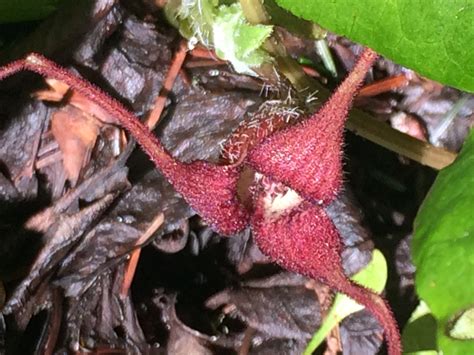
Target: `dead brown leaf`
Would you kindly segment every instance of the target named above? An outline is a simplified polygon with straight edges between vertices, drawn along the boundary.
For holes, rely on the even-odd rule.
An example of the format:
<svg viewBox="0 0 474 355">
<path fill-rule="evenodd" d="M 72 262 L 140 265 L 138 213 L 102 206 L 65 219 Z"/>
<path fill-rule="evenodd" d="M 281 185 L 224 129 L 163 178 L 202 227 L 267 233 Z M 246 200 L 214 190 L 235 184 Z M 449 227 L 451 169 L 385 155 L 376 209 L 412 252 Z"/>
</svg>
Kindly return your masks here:
<svg viewBox="0 0 474 355">
<path fill-rule="evenodd" d="M 54 137 L 58 143 L 63 156 L 63 166 L 69 180 L 73 186 L 76 184 L 82 169 L 89 162 L 92 150 L 95 144 L 99 131 L 99 123 L 93 118 L 77 108 L 68 105 L 55 113 L 51 120 L 51 129 Z"/>
</svg>

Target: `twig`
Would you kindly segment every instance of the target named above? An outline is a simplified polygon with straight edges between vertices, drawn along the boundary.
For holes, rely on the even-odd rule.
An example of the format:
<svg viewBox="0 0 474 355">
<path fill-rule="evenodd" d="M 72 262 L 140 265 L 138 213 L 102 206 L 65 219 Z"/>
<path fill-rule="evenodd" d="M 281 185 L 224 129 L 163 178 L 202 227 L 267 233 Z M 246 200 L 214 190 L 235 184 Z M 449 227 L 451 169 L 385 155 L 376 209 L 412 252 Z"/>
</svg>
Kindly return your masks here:
<svg viewBox="0 0 474 355">
<path fill-rule="evenodd" d="M 151 223 L 147 229 L 137 241 L 135 245 L 138 247 L 130 253 L 130 257 L 125 268 L 123 281 L 120 293 L 120 297 L 123 299 L 127 296 L 135 273 L 138 262 L 141 252 L 141 245 L 145 243 L 164 222 L 164 217 L 163 213 L 159 213 Z"/>
<path fill-rule="evenodd" d="M 284 75 L 299 92 L 313 92 L 314 83 L 312 79 L 305 74 L 302 67 L 298 63 L 298 62 L 289 56 L 285 48 L 275 34 L 273 34 L 263 43 L 263 48 L 268 52 L 275 57 L 276 66 L 280 72 Z M 240 2 L 244 15 L 249 23 L 254 24 L 267 24 L 270 22 L 270 18 L 263 4 L 260 0 L 240 0 Z"/>
<path fill-rule="evenodd" d="M 217 61 L 213 59 L 204 60 L 200 59 L 202 60 L 198 60 L 188 61 L 185 66 L 187 68 L 194 68 L 205 67 L 214 66 L 227 65 L 228 63 L 224 61 L 218 60 L 220 61 Z"/>
<path fill-rule="evenodd" d="M 180 44 L 169 69 L 160 92 L 155 101 L 154 107 L 148 116 L 146 120 L 146 124 L 150 129 L 154 128 L 160 119 L 163 110 L 169 93 L 172 89 L 175 81 L 183 65 L 187 52 L 187 43 L 183 40 Z"/>
<path fill-rule="evenodd" d="M 358 97 L 366 97 L 375 96 L 385 92 L 397 89 L 406 86 L 409 82 L 409 78 L 404 74 L 400 74 L 395 76 L 394 76 L 380 80 L 374 82 L 361 88 L 357 96 Z"/>
<path fill-rule="evenodd" d="M 244 337 L 242 343 L 238 352 L 238 355 L 248 355 L 252 344 L 252 340 L 256 332 L 256 330 L 250 326 L 248 326 L 244 334 Z"/>
<path fill-rule="evenodd" d="M 244 15 L 249 23 L 254 24 L 270 24 L 270 18 L 263 4 L 263 2 L 254 0 L 240 0 L 240 4 L 242 8 Z"/>
<path fill-rule="evenodd" d="M 375 143 L 392 151 L 402 155 L 420 163 L 438 170 L 442 169 L 451 164 L 457 157 L 456 153 L 440 148 L 434 146 L 426 142 L 417 139 L 392 128 L 386 124 L 377 120 L 368 114 L 356 109 L 353 109 L 346 123 L 346 127 L 353 132 Z"/>
<path fill-rule="evenodd" d="M 227 63 L 227 61 L 224 61 L 218 58 L 215 53 L 214 50 L 202 47 L 203 46 L 197 46 L 191 50 L 189 54 L 193 57 L 195 58 L 208 59 L 212 59 L 216 61 L 221 61 Z"/>
</svg>

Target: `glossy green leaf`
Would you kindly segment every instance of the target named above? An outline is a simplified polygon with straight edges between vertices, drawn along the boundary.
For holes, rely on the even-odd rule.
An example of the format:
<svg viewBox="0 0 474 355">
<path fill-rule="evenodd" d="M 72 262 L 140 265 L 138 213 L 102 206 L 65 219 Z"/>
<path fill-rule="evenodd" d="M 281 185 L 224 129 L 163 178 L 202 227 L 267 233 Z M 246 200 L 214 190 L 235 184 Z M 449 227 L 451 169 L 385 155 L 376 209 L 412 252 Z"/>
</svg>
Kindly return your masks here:
<svg viewBox="0 0 474 355">
<path fill-rule="evenodd" d="M 305 19 L 313 21 L 326 28 L 370 47 L 385 56 L 400 64 L 413 69 L 423 75 L 449 85 L 474 93 L 474 64 L 472 52 L 474 40 L 474 0 L 439 0 L 423 1 L 401 0 L 357 0 L 313 0 L 309 1 L 295 0 L 276 0 L 278 4 Z"/>
<path fill-rule="evenodd" d="M 0 23 L 8 23 L 28 21 L 38 20 L 44 18 L 55 10 L 61 0 L 16 0 L 12 1 L 6 0 L 2 0 L 0 3 Z"/>
<path fill-rule="evenodd" d="M 416 289 L 418 294 L 427 304 L 438 321 L 438 343 L 441 350 L 448 354 L 474 353 L 474 340 L 461 340 L 448 336 L 450 328 L 450 320 L 471 307 L 474 302 L 474 210 L 473 206 L 474 196 L 474 131 L 471 132 L 457 160 L 451 165 L 441 171 L 419 211 L 415 221 L 415 232 L 412 245 L 413 260 L 417 268 L 416 279 Z"/>
</svg>

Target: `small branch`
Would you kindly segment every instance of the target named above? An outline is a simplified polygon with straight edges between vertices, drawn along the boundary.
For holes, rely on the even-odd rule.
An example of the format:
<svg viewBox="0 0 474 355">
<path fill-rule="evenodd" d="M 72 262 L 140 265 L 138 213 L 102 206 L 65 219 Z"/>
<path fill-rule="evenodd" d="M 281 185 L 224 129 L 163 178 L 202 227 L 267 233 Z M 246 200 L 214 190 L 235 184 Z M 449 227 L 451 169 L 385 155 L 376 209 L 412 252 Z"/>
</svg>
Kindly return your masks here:
<svg viewBox="0 0 474 355">
<path fill-rule="evenodd" d="M 444 168 L 451 164 L 457 157 L 456 153 L 440 148 L 434 146 L 426 142 L 417 139 L 392 128 L 388 125 L 357 109 L 353 109 L 346 123 L 346 128 L 355 133 L 381 146 L 429 167 L 439 170 Z"/>
<path fill-rule="evenodd" d="M 441 170 L 451 164 L 457 158 L 457 153 L 449 151 L 445 149 L 433 146 L 432 144 L 417 139 L 393 128 L 387 124 L 379 121 L 369 114 L 361 110 L 353 108 L 349 113 L 349 117 L 345 125 L 347 129 L 364 138 L 389 150 L 437 170 Z M 329 90 L 318 83 L 318 100 L 323 104 L 330 95 Z"/>
<path fill-rule="evenodd" d="M 141 252 L 141 247 L 155 232 L 164 222 L 164 215 L 160 212 L 150 224 L 146 231 L 142 235 L 137 241 L 135 245 L 139 247 L 135 249 L 130 253 L 130 257 L 127 263 L 125 268 L 124 275 L 121 287 L 120 296 L 123 300 L 127 296 L 135 273 L 138 262 Z"/>
<path fill-rule="evenodd" d="M 151 131 L 154 128 L 160 119 L 162 113 L 169 93 L 172 89 L 175 81 L 181 69 L 186 58 L 187 50 L 187 43 L 183 40 L 180 44 L 177 50 L 171 63 L 170 67 L 166 76 L 161 90 L 155 101 L 154 107 L 148 116 L 146 120 L 146 124 Z"/>
<path fill-rule="evenodd" d="M 258 24 L 270 24 L 270 19 L 264 6 L 262 1 L 258 0 L 240 0 L 240 4 L 242 8 L 244 14 L 248 22 L 255 25 Z"/>
<path fill-rule="evenodd" d="M 194 58 L 209 59 L 211 59 L 217 62 L 223 62 L 227 64 L 229 62 L 219 59 L 215 53 L 214 50 L 201 46 L 203 45 L 199 45 L 195 47 L 190 51 L 190 55 Z"/>
<path fill-rule="evenodd" d="M 225 65 L 228 65 L 228 63 L 224 61 L 217 61 L 213 59 L 210 59 L 206 60 L 198 60 L 188 61 L 185 66 L 185 67 L 190 69 L 194 68 L 213 67 Z"/>
<path fill-rule="evenodd" d="M 357 96 L 358 97 L 366 97 L 375 96 L 385 92 L 394 90 L 409 85 L 409 78 L 404 74 L 394 76 L 390 77 L 380 80 L 376 81 L 361 88 Z"/>
</svg>

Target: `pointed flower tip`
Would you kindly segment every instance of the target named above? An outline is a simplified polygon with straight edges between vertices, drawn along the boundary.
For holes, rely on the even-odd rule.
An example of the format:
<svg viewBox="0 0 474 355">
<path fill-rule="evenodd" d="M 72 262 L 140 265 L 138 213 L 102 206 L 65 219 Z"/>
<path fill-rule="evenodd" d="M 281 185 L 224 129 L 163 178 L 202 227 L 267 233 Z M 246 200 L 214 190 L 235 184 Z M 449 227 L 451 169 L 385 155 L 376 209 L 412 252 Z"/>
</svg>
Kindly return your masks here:
<svg viewBox="0 0 474 355">
<path fill-rule="evenodd" d="M 252 225 L 255 240 L 261 250 L 273 260 L 286 269 L 322 281 L 332 288 L 347 295 L 366 307 L 377 319 L 384 329 L 390 355 L 401 355 L 400 335 L 396 322 L 387 303 L 379 296 L 365 288 L 355 284 L 348 279 L 344 273 L 341 258 L 341 247 L 339 234 L 336 228 L 322 207 L 314 205 L 306 201 L 275 218 L 269 218 L 263 207 L 262 198 L 258 196 L 256 212 L 252 219 Z"/>
<path fill-rule="evenodd" d="M 275 180 L 283 183 L 315 202 L 326 204 L 332 201 L 337 194 L 342 184 L 342 144 L 344 124 L 354 96 L 368 71 L 377 57 L 376 53 L 367 48 L 361 56 L 355 67 L 331 97 L 316 114 L 310 116 L 307 120 L 276 133 L 254 148 L 249 152 L 248 161 L 253 168 Z"/>
</svg>

